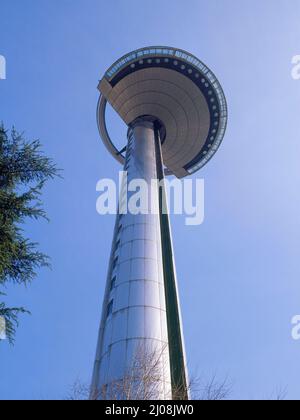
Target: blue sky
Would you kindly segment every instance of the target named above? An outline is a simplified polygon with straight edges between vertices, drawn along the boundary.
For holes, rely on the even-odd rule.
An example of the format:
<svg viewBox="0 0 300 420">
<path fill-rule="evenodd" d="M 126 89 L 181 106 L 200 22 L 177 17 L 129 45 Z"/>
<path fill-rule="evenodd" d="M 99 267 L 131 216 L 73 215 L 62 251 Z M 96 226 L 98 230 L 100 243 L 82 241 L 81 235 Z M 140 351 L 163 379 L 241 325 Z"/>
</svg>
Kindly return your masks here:
<svg viewBox="0 0 300 420">
<path fill-rule="evenodd" d="M 96 344 L 114 217 L 97 215 L 95 205 L 97 197 L 95 186 L 99 178 L 117 178 L 119 167 L 107 154 L 99 138 L 95 119 L 98 81 L 113 61 L 130 50 L 149 45 L 168 45 L 186 49 L 200 58 L 216 73 L 223 86 L 229 105 L 229 125 L 223 145 L 212 161 L 196 177 L 204 177 L 206 185 L 206 222 L 198 227 L 185 227 L 184 216 L 172 216 L 174 241 L 188 359 L 191 372 L 208 378 L 215 373 L 221 378 L 228 374 L 234 384 L 233 398 L 269 398 L 277 388 L 287 386 L 290 398 L 300 398 L 300 343 L 291 339 L 291 318 L 300 312 L 300 278 L 299 255 L 300 244 L 299 195 L 300 165 L 299 120 L 300 82 L 291 78 L 291 58 L 300 53 L 300 1 L 216 0 L 154 0 L 150 2 L 111 0 L 0 0 L 1 25 L 0 32 L 0 53 L 7 59 L 7 80 L 0 82 L 0 118 L 7 127 L 14 125 L 29 138 L 40 138 L 46 151 L 64 171 L 64 179 L 50 183 L 45 190 L 44 201 L 51 223 L 28 223 L 27 232 L 52 259 L 53 271 L 43 270 L 29 289 L 9 287 L 9 304 L 27 306 L 33 315 L 22 319 L 14 348 L 2 342 L 0 346 L 0 399 L 64 398 L 74 380 L 90 381 Z M 127 130 L 111 116 L 110 126 L 115 137 L 121 144 Z"/>
</svg>

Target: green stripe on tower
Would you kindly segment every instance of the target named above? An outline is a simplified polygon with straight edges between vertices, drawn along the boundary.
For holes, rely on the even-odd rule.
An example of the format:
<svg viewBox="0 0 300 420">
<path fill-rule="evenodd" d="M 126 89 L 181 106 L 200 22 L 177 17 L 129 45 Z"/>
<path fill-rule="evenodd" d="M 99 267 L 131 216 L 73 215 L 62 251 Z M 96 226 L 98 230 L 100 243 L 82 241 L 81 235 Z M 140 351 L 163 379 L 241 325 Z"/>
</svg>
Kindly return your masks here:
<svg viewBox="0 0 300 420">
<path fill-rule="evenodd" d="M 172 388 L 172 400 L 189 400 L 185 360 L 182 339 L 182 335 L 180 318 L 178 304 L 175 270 L 174 266 L 169 217 L 167 213 L 164 214 L 163 209 L 166 208 L 166 194 L 164 186 L 159 192 L 160 217 L 161 231 L 162 253 L 166 302 L 168 332 L 170 361 Z M 159 181 L 164 181 L 164 175 L 162 162 L 160 141 L 159 134 L 159 130 L 155 128 L 156 144 L 156 154 L 157 174 Z"/>
</svg>

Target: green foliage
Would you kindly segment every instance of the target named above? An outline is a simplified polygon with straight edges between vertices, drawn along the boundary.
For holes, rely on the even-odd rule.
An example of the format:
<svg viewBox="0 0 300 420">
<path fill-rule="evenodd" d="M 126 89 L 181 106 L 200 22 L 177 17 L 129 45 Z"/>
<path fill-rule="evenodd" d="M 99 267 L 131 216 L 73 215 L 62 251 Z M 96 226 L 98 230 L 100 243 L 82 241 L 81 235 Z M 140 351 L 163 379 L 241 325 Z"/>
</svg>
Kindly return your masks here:
<svg viewBox="0 0 300 420">
<path fill-rule="evenodd" d="M 0 303 L 0 316 L 4 318 L 5 319 L 6 327 L 6 334 L 10 342 L 13 343 L 13 339 L 15 335 L 16 331 L 16 328 L 19 324 L 18 319 L 18 315 L 26 313 L 28 314 L 31 313 L 23 308 L 7 308 L 4 303 Z"/>
<path fill-rule="evenodd" d="M 0 129 L 0 298 L 5 295 L 1 290 L 9 283 L 28 285 L 35 278 L 39 267 L 49 267 L 49 258 L 38 250 L 38 245 L 24 236 L 24 232 L 21 227 L 25 222 L 27 218 L 36 219 L 42 218 L 47 219 L 45 212 L 42 208 L 41 193 L 46 182 L 58 175 L 58 171 L 53 161 L 45 156 L 41 150 L 41 145 L 39 141 L 26 141 L 22 134 L 18 133 L 13 129 L 9 134 L 2 125 Z M 18 315 L 27 312 L 24 308 L 7 308 L 4 303 L 0 303 L 0 316 L 4 316 L 6 321 L 8 338 L 12 341 L 18 324 Z"/>
</svg>

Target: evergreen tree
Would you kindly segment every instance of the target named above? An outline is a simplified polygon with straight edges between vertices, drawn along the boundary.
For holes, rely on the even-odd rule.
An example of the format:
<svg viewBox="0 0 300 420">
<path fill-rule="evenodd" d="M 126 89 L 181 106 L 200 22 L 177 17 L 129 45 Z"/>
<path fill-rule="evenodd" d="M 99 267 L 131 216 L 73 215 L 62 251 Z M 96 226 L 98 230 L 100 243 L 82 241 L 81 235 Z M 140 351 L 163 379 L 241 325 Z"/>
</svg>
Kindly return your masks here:
<svg viewBox="0 0 300 420">
<path fill-rule="evenodd" d="M 38 219 L 47 217 L 42 207 L 41 196 L 42 189 L 46 182 L 58 175 L 58 171 L 53 161 L 44 155 L 41 150 L 41 143 L 37 141 L 27 141 L 22 134 L 17 133 L 14 129 L 10 132 L 6 131 L 3 125 L 0 125 L 0 316 L 5 317 L 7 337 L 12 343 L 18 323 L 18 315 L 27 312 L 24 308 L 8 308 L 3 301 L 5 296 L 4 289 L 7 284 L 12 283 L 19 285 L 28 285 L 36 276 L 36 271 L 41 267 L 49 267 L 49 258 L 38 250 L 38 244 L 32 242 L 24 236 L 22 226 L 27 218 Z"/>
</svg>

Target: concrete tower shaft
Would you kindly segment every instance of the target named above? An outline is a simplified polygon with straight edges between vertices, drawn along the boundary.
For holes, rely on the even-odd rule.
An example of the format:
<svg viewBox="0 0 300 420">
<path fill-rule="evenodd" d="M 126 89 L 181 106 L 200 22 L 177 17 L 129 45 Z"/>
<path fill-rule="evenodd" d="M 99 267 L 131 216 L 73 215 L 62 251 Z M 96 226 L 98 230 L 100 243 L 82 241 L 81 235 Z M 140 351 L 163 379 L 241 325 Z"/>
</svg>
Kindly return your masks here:
<svg viewBox="0 0 300 420">
<path fill-rule="evenodd" d="M 143 387 L 147 388 L 147 399 L 172 399 L 179 390 L 187 389 L 182 333 L 181 330 L 176 281 L 169 227 L 168 216 L 161 213 L 164 196 L 164 189 L 150 187 L 153 180 L 160 180 L 163 172 L 159 135 L 159 130 L 155 128 L 155 123 L 141 120 L 132 125 L 128 132 L 128 141 L 125 168 L 128 177 L 124 179 L 120 202 L 121 211 L 125 209 L 124 203 L 131 200 L 133 193 L 127 191 L 128 182 L 142 178 L 149 187 L 147 205 L 141 209 L 142 214 L 121 214 L 117 216 L 102 316 L 92 387 L 95 392 L 106 393 L 106 397 L 114 397 L 115 387 L 124 388 L 124 378 L 131 377 L 134 365 L 141 362 L 141 353 L 144 354 L 144 363 L 148 365 L 155 364 L 150 375 L 156 377 L 155 382 L 139 378 L 144 381 Z M 138 375 L 144 375 L 142 367 Z M 175 348 L 170 348 L 169 340 Z M 132 388 L 133 394 L 139 391 Z M 136 399 L 137 395 L 132 395 L 132 399 Z M 168 309 L 166 304 L 168 298 Z M 173 312 L 175 308 L 175 319 Z"/>
</svg>

